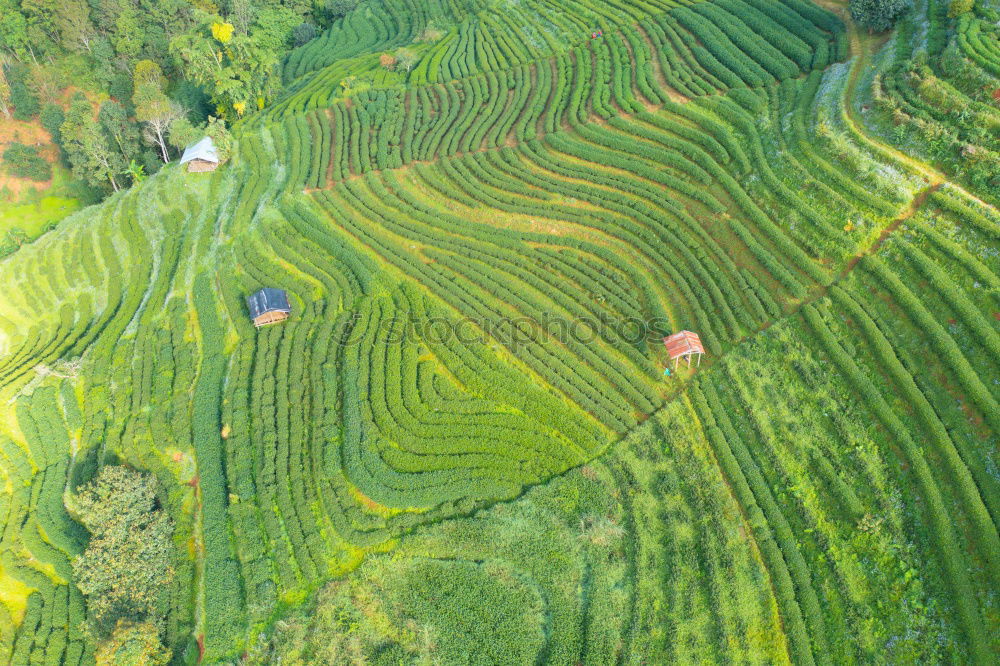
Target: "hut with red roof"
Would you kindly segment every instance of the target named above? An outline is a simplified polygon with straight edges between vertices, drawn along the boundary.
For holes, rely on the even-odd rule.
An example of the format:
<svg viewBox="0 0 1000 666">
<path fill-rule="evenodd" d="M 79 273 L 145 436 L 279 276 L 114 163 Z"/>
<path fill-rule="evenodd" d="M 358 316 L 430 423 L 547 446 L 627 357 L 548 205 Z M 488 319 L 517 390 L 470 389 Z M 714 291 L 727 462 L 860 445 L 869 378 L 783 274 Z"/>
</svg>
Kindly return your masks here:
<svg viewBox="0 0 1000 666">
<path fill-rule="evenodd" d="M 686 357 L 689 368 L 691 364 L 691 357 L 696 354 L 698 358 L 698 364 L 700 367 L 700 360 L 705 351 L 699 336 L 693 332 L 684 330 L 663 338 L 663 341 L 668 353 L 670 359 L 675 361 L 675 370 L 681 358 Z"/>
</svg>

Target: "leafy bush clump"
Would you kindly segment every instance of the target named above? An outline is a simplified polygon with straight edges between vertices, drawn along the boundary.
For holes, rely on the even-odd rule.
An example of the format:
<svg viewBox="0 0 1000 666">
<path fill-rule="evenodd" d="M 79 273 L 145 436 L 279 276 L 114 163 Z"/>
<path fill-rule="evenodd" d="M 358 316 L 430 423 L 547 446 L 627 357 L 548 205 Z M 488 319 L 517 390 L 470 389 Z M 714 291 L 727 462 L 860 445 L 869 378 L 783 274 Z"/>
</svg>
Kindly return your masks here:
<svg viewBox="0 0 1000 666">
<path fill-rule="evenodd" d="M 898 17 L 913 5 L 909 0 L 850 0 L 850 15 L 858 24 L 874 33 L 879 33 L 890 29 Z"/>
<path fill-rule="evenodd" d="M 14 142 L 4 151 L 3 158 L 7 171 L 12 175 L 40 182 L 49 180 L 52 176 L 51 166 L 38 153 L 37 148 Z"/>
</svg>

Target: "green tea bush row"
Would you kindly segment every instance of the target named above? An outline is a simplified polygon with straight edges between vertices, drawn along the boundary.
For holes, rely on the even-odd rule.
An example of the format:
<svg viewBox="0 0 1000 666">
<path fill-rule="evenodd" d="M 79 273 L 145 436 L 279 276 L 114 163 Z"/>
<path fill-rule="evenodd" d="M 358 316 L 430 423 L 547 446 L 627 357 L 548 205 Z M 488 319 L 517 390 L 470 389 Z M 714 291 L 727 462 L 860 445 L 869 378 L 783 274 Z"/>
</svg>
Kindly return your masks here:
<svg viewBox="0 0 1000 666">
<path fill-rule="evenodd" d="M 952 369 L 959 383 L 969 398 L 979 409 L 993 429 L 1000 430 L 1000 406 L 966 358 L 954 340 L 921 301 L 879 257 L 870 256 L 861 261 L 864 269 L 874 276 L 922 331 L 941 360 Z"/>
<path fill-rule="evenodd" d="M 983 622 L 975 602 L 975 597 L 963 551 L 959 548 L 952 520 L 925 458 L 910 436 L 904 424 L 872 382 L 858 366 L 854 360 L 840 345 L 815 305 L 808 304 L 801 309 L 806 321 L 831 359 L 854 389 L 860 394 L 869 410 L 874 414 L 901 447 L 928 507 L 926 514 L 931 526 L 930 532 L 938 550 L 938 559 L 947 583 L 953 591 L 961 628 L 968 642 L 969 651 L 974 658 L 985 657 L 989 641 L 983 633 Z"/>
<path fill-rule="evenodd" d="M 690 392 L 697 412 L 706 424 L 705 433 L 723 473 L 730 484 L 754 534 L 755 540 L 772 578 L 775 593 L 793 658 L 800 663 L 815 663 L 814 654 L 822 645 L 823 637 L 815 632 L 824 629 L 824 624 L 809 574 L 794 537 L 763 475 L 747 448 L 733 428 L 724 410 L 712 409 L 718 401 L 710 382 L 699 382 Z M 816 646 L 811 645 L 811 635 L 817 642 Z"/>
<path fill-rule="evenodd" d="M 975 455 L 961 456 L 952 438 L 930 403 L 917 386 L 912 375 L 899 359 L 892 346 L 877 324 L 850 294 L 835 284 L 830 290 L 834 301 L 848 312 L 853 322 L 862 329 L 875 356 L 888 371 L 910 407 L 914 410 L 924 426 L 926 435 L 947 467 L 949 483 L 955 488 L 967 515 L 975 527 L 973 534 L 989 564 L 992 578 L 1000 581 L 1000 541 L 986 505 L 995 511 L 1000 507 L 1000 497 L 988 490 L 993 485 L 987 473 Z"/>
<path fill-rule="evenodd" d="M 208 275 L 203 272 L 195 279 L 193 297 L 202 343 L 202 365 L 193 396 L 192 428 L 198 461 L 205 554 L 205 612 L 209 625 L 206 635 L 206 651 L 211 654 L 225 654 L 235 639 L 243 622 L 244 603 L 238 563 L 232 558 L 227 517 L 227 485 L 223 463 L 223 451 L 219 408 L 224 367 L 222 352 L 223 332 L 217 316 L 216 305 Z"/>
</svg>

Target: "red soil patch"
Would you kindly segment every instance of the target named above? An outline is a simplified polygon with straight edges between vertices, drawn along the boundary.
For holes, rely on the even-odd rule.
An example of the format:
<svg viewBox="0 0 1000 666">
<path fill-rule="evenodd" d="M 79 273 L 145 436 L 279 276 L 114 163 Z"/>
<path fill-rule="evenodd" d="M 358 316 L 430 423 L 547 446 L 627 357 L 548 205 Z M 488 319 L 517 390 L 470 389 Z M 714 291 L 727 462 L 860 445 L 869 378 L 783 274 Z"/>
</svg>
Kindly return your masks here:
<svg viewBox="0 0 1000 666">
<path fill-rule="evenodd" d="M 200 663 L 203 659 L 205 650 L 204 643 L 204 635 L 200 634 L 197 638 L 197 642 L 199 653 L 198 662 Z"/>
</svg>

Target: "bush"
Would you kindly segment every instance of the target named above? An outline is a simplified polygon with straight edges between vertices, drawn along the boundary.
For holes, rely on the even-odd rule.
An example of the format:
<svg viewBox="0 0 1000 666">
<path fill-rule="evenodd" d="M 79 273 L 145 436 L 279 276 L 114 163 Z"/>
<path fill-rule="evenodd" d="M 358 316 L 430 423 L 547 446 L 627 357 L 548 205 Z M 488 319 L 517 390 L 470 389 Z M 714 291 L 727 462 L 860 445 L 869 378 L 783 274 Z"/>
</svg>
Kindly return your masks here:
<svg viewBox="0 0 1000 666">
<path fill-rule="evenodd" d="M 41 182 L 49 180 L 52 176 L 51 166 L 38 153 L 36 148 L 15 142 L 11 144 L 3 154 L 3 159 L 9 173 L 15 176 Z"/>
<path fill-rule="evenodd" d="M 61 135 L 60 128 L 65 119 L 65 115 L 62 109 L 58 105 L 52 104 L 47 104 L 41 109 L 40 116 L 40 121 L 42 125 L 49 133 L 53 142 L 57 145 L 61 146 Z"/>
<path fill-rule="evenodd" d="M 955 18 L 969 12 L 973 9 L 975 2 L 974 0 L 951 0 L 949 7 L 948 16 L 950 18 Z"/>
<path fill-rule="evenodd" d="M 883 32 L 890 29 L 901 14 L 911 7 L 911 0 L 850 0 L 850 13 L 852 18 L 861 26 L 872 32 Z"/>
<path fill-rule="evenodd" d="M 294 28 L 292 32 L 292 43 L 295 48 L 303 45 L 315 38 L 318 32 L 317 27 L 311 23 L 307 22 L 303 22 Z"/>
<path fill-rule="evenodd" d="M 38 97 L 28 84 L 29 73 L 26 66 L 19 64 L 12 64 L 7 67 L 6 73 L 10 91 L 10 102 L 14 107 L 13 116 L 16 120 L 27 121 L 40 111 Z"/>
</svg>

